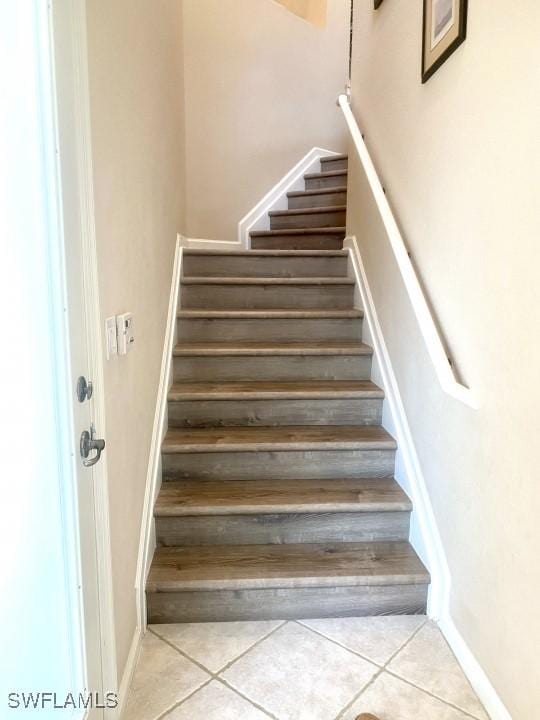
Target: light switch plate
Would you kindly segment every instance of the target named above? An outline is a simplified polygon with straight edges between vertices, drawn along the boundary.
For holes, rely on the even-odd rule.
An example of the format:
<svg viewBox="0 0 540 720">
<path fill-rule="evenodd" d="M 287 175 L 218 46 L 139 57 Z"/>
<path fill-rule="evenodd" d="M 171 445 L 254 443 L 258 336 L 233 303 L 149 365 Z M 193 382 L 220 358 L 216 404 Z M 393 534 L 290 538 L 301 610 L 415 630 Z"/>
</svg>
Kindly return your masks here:
<svg viewBox="0 0 540 720">
<path fill-rule="evenodd" d="M 118 355 L 125 355 L 132 350 L 135 339 L 134 336 L 133 314 L 128 312 L 117 316 Z"/>
<path fill-rule="evenodd" d="M 106 355 L 107 359 L 118 354 L 117 327 L 117 321 L 115 316 L 106 319 L 105 323 L 106 343 Z"/>
</svg>

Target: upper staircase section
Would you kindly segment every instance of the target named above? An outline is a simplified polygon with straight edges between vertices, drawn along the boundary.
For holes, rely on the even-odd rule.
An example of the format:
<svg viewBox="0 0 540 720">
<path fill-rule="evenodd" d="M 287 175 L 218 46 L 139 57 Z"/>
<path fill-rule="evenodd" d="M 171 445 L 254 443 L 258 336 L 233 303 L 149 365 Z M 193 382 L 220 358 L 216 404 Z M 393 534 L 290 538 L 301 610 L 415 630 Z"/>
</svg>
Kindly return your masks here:
<svg viewBox="0 0 540 720">
<path fill-rule="evenodd" d="M 347 168 L 347 155 L 336 155 L 322 158 L 320 172 L 304 175 L 305 190 L 287 193 L 288 209 L 269 212 L 270 230 L 254 231 L 250 233 L 252 249 L 315 250 L 334 250 L 342 248 L 346 230 Z"/>
</svg>

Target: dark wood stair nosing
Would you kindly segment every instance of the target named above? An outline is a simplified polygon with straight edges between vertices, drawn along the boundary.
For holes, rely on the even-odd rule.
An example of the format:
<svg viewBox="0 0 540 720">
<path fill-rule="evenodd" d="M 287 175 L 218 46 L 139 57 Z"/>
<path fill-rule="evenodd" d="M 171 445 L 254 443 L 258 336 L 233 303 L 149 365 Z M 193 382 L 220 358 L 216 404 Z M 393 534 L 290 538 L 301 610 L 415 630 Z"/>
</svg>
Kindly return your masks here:
<svg viewBox="0 0 540 720">
<path fill-rule="evenodd" d="M 341 170 L 333 170 L 324 172 L 320 172 L 308 173 L 304 175 L 304 178 L 309 180 L 312 179 L 323 179 L 337 176 L 341 175 L 345 176 L 349 173 L 347 169 L 343 169 Z"/>
<path fill-rule="evenodd" d="M 301 197 L 322 195 L 331 194 L 339 194 L 347 192 L 347 186 L 337 186 L 335 187 L 321 188 L 309 189 L 301 191 L 291 191 L 287 192 L 287 197 Z M 307 206 L 306 210 L 310 210 Z M 340 207 L 339 205 L 334 207 Z"/>
<path fill-rule="evenodd" d="M 302 515 L 336 513 L 374 514 L 383 513 L 411 513 L 413 505 L 410 499 L 393 478 L 370 478 L 348 481 L 331 480 L 327 481 L 233 481 L 229 480 L 215 481 L 168 481 L 163 484 L 155 505 L 154 516 L 162 518 L 243 515 Z"/>
<path fill-rule="evenodd" d="M 323 163 L 339 161 L 348 160 L 348 154 L 338 153 L 340 154 L 330 155 L 324 156 L 320 158 L 320 162 Z"/>
<path fill-rule="evenodd" d="M 176 318 L 183 319 L 210 319 L 214 320 L 225 319 L 292 319 L 296 320 L 305 319 L 345 320 L 350 319 L 361 319 L 365 316 L 363 310 L 359 309 L 344 310 L 314 309 L 310 310 L 296 309 L 263 309 L 245 310 L 239 309 L 215 310 L 199 308 L 201 309 L 178 309 Z"/>
<path fill-rule="evenodd" d="M 174 382 L 168 394 L 168 402 L 183 402 L 221 400 L 225 401 L 246 400 L 285 400 L 289 399 L 306 400 L 314 399 L 318 400 L 331 399 L 384 399 L 384 391 L 371 381 L 252 381 L 192 382 Z"/>
<path fill-rule="evenodd" d="M 430 583 L 429 573 L 407 541 L 376 541 L 372 542 L 346 543 L 210 546 L 189 546 L 157 549 L 147 582 L 147 592 L 173 592 L 233 589 L 254 589 L 320 587 L 423 585 Z"/>
<path fill-rule="evenodd" d="M 181 285 L 260 285 L 264 286 L 271 285 L 302 286 L 355 285 L 354 278 L 343 276 L 334 276 L 318 277 L 314 276 L 298 277 L 273 276 L 269 277 L 247 276 L 185 276 L 181 278 Z"/>
<path fill-rule="evenodd" d="M 337 205 L 335 206 L 324 206 L 316 207 L 298 208 L 282 210 L 271 211 L 267 214 L 271 217 L 283 217 L 300 215 L 315 214 L 337 213 L 346 212 L 347 206 L 345 205 Z"/>
<path fill-rule="evenodd" d="M 184 249 L 183 254 L 189 256 L 218 256 L 235 257 L 246 256 L 251 257 L 255 256 L 268 257 L 345 257 L 349 254 L 348 249 L 334 250 L 289 250 L 285 249 L 253 250 L 228 250 L 188 249 Z"/>
<path fill-rule="evenodd" d="M 174 357 L 196 356 L 305 356 L 373 356 L 373 348 L 361 342 L 342 343 L 338 341 L 334 342 L 313 343 L 297 342 L 284 343 L 278 342 L 248 342 L 240 341 L 232 343 L 225 343 L 221 342 L 211 343 L 200 342 L 196 343 L 182 342 L 178 343 L 173 350 Z"/>
<path fill-rule="evenodd" d="M 170 428 L 166 433 L 162 446 L 162 454 L 207 453 L 231 453 L 311 451 L 395 451 L 397 447 L 396 440 L 381 426 L 365 425 L 341 426 L 232 426 L 216 428 Z"/>
<path fill-rule="evenodd" d="M 250 236 L 255 238 L 262 237 L 298 236 L 309 235 L 341 235 L 345 236 L 346 232 L 346 226 L 333 226 L 324 228 L 316 227 L 279 229 L 267 230 L 258 230 L 250 231 Z"/>
</svg>

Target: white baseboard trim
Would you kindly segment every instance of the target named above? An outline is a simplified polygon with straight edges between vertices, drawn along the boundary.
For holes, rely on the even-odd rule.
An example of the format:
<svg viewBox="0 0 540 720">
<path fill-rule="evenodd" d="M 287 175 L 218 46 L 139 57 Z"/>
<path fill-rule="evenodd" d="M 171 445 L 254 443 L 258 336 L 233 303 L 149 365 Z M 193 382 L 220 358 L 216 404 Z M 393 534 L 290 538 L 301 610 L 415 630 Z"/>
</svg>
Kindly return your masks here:
<svg viewBox="0 0 540 720">
<path fill-rule="evenodd" d="M 244 249 L 238 241 L 233 241 L 197 238 L 188 238 L 184 238 L 185 247 L 191 249 L 195 249 L 223 251 L 240 250 Z"/>
<path fill-rule="evenodd" d="M 512 720 L 511 716 L 481 666 L 457 629 L 449 614 L 448 612 L 439 621 L 439 626 L 452 650 L 478 697 L 492 720 Z"/>
<path fill-rule="evenodd" d="M 140 652 L 143 633 L 140 627 L 136 627 L 133 637 L 121 681 L 118 690 L 118 704 L 114 711 L 114 716 L 115 720 L 121 720 L 122 716 L 124 712 L 129 691 L 139 656 Z"/>
<path fill-rule="evenodd" d="M 287 191 L 304 190 L 303 175 L 311 171 L 316 171 L 321 158 L 337 154 L 339 153 L 321 148 L 314 147 L 284 176 L 270 190 L 239 222 L 237 246 L 246 249 L 250 247 L 250 230 L 269 230 L 269 218 L 268 214 L 271 210 L 288 209 Z"/>
<path fill-rule="evenodd" d="M 428 615 L 437 622 L 476 693 L 493 720 L 513 720 L 483 670 L 454 624 L 449 611 L 451 576 L 441 539 L 398 386 L 373 299 L 357 241 L 353 235 L 345 239 L 344 246 L 349 249 L 350 259 L 367 325 L 367 334 L 374 350 L 374 357 L 384 390 L 390 413 L 390 422 L 386 422 L 388 430 L 394 434 L 398 443 L 398 452 L 396 460 L 396 478 L 411 497 L 414 509 L 411 520 L 411 542 L 431 573 L 431 584 L 428 602 Z"/>
<path fill-rule="evenodd" d="M 183 248 L 187 239 L 178 234 L 176 246 L 165 335 L 153 428 L 141 525 L 135 590 L 136 594 L 138 625 L 139 631 L 144 632 L 146 627 L 146 604 L 145 585 L 155 547 L 155 540 L 153 510 L 156 497 L 161 486 L 161 445 L 167 429 L 167 394 L 172 381 L 172 354 L 176 336 L 176 319 L 178 310 Z"/>
<path fill-rule="evenodd" d="M 220 240 L 208 238 L 184 238 L 185 247 L 192 249 L 218 250 L 244 250 L 250 247 L 250 231 L 269 229 L 269 218 L 268 214 L 271 210 L 288 209 L 287 191 L 304 190 L 303 176 L 310 171 L 314 172 L 319 169 L 318 164 L 321 158 L 339 154 L 336 152 L 322 148 L 314 147 L 266 193 L 266 195 L 239 221 L 237 240 Z"/>
<path fill-rule="evenodd" d="M 450 582 L 450 573 L 421 468 L 404 408 L 396 378 L 380 324 L 356 238 L 354 236 L 346 238 L 344 246 L 349 249 L 351 263 L 360 295 L 369 333 L 390 413 L 391 427 L 387 428 L 395 435 L 398 445 L 398 451 L 396 461 L 396 478 L 411 497 L 414 508 L 411 519 L 411 543 L 430 571 L 431 581 L 428 602 L 428 613 L 434 620 L 442 617 L 448 605 Z"/>
</svg>

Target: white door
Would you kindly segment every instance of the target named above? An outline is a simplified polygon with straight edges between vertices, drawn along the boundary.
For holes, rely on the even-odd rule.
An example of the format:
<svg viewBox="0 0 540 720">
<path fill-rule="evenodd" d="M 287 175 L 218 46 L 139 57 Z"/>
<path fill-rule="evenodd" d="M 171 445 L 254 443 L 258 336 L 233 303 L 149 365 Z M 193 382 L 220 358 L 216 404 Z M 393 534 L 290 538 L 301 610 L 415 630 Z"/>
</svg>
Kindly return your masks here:
<svg viewBox="0 0 540 720">
<path fill-rule="evenodd" d="M 81 22 L 84 3 L 74 0 L 19 0 L 0 7 L 0 77 L 5 104 L 0 121 L 0 204 L 2 255 L 0 284 L 3 348 L 0 358 L 3 452 L 0 456 L 4 519 L 0 524 L 3 572 L 0 599 L 3 650 L 0 654 L 0 718 L 8 708 L 21 717 L 38 713 L 40 718 L 57 717 L 61 705 L 72 711 L 65 716 L 101 720 L 115 705 L 114 651 L 104 458 L 92 465 L 100 451 L 87 446 L 88 457 L 81 457 L 81 437 L 95 426 L 98 438 L 103 417 L 101 377 L 100 352 L 94 320 L 95 270 L 89 251 L 92 231 L 88 166 L 84 165 L 85 115 L 80 103 L 86 91 L 79 61 L 86 54 Z M 76 396 L 79 376 L 94 384 L 92 398 Z"/>
</svg>

